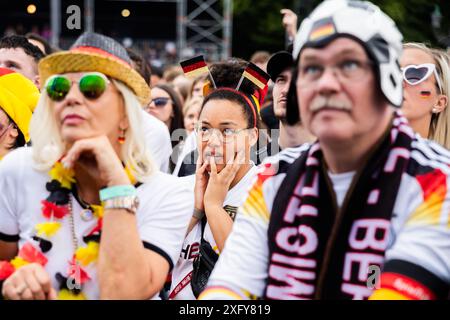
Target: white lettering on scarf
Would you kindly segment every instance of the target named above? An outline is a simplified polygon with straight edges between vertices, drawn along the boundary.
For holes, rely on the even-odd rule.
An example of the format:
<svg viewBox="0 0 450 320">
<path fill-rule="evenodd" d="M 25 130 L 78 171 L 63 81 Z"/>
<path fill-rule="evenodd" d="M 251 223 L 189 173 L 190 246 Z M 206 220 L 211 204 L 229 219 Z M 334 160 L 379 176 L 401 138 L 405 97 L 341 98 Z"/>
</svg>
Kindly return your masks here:
<svg viewBox="0 0 450 320">
<path fill-rule="evenodd" d="M 372 291 L 366 284 L 367 280 L 369 267 L 373 265 L 381 266 L 385 257 L 383 255 L 388 243 L 389 221 L 382 219 L 360 219 L 354 221 L 349 237 L 349 244 L 351 249 L 360 251 L 370 249 L 381 252 L 379 254 L 373 253 L 351 252 L 346 253 L 344 263 L 343 278 L 344 282 L 341 287 L 342 291 L 350 295 L 354 299 L 365 299 L 369 297 Z M 357 279 L 352 279 L 352 272 L 356 267 Z M 360 282 L 359 284 L 354 282 Z"/>
<path fill-rule="evenodd" d="M 371 295 L 372 291 L 372 289 L 370 289 L 366 286 L 358 285 L 347 283 L 343 283 L 342 286 L 342 291 L 350 295 L 351 296 L 353 300 L 366 300 Z"/>
<path fill-rule="evenodd" d="M 394 172 L 395 169 L 399 158 L 409 159 L 410 157 L 410 151 L 404 148 L 402 148 L 396 147 L 398 148 L 393 148 L 390 152 L 387 160 L 384 167 L 384 171 L 390 173 Z"/>
<path fill-rule="evenodd" d="M 312 185 L 308 187 L 303 185 L 304 180 L 304 176 L 302 176 L 294 191 L 293 196 L 290 200 L 287 209 L 283 218 L 285 222 L 292 223 L 294 222 L 296 217 L 307 216 L 318 216 L 318 209 L 313 206 L 309 205 L 301 205 L 300 196 L 308 195 L 314 197 L 319 197 L 319 177 L 318 173 L 315 173 Z"/>
<path fill-rule="evenodd" d="M 317 263 L 315 259 L 297 258 L 280 254 L 274 254 L 271 258 L 272 265 L 269 269 L 269 277 L 280 282 L 280 285 L 269 285 L 267 288 L 267 297 L 286 300 L 295 299 L 309 298 L 315 293 L 315 287 L 313 283 L 316 278 L 316 274 L 315 270 Z M 303 224 L 299 226 L 285 227 L 279 230 L 275 238 L 276 245 L 287 252 L 291 253 L 295 253 L 300 256 L 306 256 L 316 251 L 318 246 L 318 237 L 316 231 L 307 225 Z M 300 178 L 283 218 L 287 223 L 293 223 L 299 217 L 305 216 L 316 217 L 318 214 L 318 209 L 312 205 L 301 204 L 300 197 L 306 195 L 314 197 L 319 197 L 319 176 L 316 172 L 309 187 L 304 185 L 304 177 Z"/>
<path fill-rule="evenodd" d="M 278 281 L 285 283 L 286 285 L 281 286 L 269 285 L 267 288 L 267 297 L 275 299 L 288 300 L 293 300 L 301 298 L 304 295 L 312 295 L 314 292 L 314 285 L 301 281 L 302 280 L 307 280 L 311 281 L 315 280 L 316 275 L 315 272 L 299 270 L 295 268 L 291 268 L 277 265 L 271 265 L 269 269 L 269 276 Z"/>
<path fill-rule="evenodd" d="M 383 251 L 387 248 L 388 238 L 388 234 L 390 223 L 389 221 L 382 219 L 360 219 L 354 221 L 349 237 L 349 244 L 352 249 L 357 250 L 364 250 L 370 248 L 374 250 Z M 377 239 L 377 231 L 383 235 L 381 239 Z M 358 235 L 363 235 L 365 236 L 361 239 L 357 239 Z"/>
<path fill-rule="evenodd" d="M 317 249 L 318 244 L 318 240 L 317 233 L 310 227 L 305 225 L 301 225 L 298 227 L 285 227 L 280 230 L 277 234 L 276 239 L 276 244 L 281 248 L 287 251 L 292 253 L 296 252 L 300 255 L 307 255 L 313 252 Z M 305 240 L 303 244 L 299 243 L 302 236 Z"/>
</svg>

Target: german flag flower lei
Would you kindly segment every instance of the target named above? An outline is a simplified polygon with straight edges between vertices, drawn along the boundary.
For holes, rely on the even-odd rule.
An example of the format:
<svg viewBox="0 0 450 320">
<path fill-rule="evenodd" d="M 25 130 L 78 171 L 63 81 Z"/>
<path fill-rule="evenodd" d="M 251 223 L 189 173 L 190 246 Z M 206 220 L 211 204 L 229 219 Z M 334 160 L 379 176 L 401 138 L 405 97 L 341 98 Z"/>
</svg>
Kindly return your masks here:
<svg viewBox="0 0 450 320">
<path fill-rule="evenodd" d="M 46 188 L 50 193 L 46 199 L 41 201 L 41 210 L 42 216 L 48 221 L 35 225 L 36 235 L 32 238 L 39 243 L 40 251 L 30 243 L 26 243 L 21 249 L 16 257 L 9 262 L 5 261 L 0 261 L 0 281 L 6 279 L 16 270 L 21 267 L 30 263 L 38 263 L 45 267 L 47 260 L 44 254 L 52 249 L 51 238 L 59 231 L 63 219 L 70 214 L 70 195 L 72 188 L 76 182 L 74 177 L 75 175 L 74 170 L 65 168 L 59 160 L 54 165 L 49 172 L 51 180 L 46 184 Z M 85 283 L 91 280 L 89 275 L 84 268 L 96 262 L 98 257 L 99 245 L 102 226 L 103 206 L 90 205 L 90 208 L 97 219 L 96 225 L 83 239 L 87 244 L 86 246 L 77 248 L 72 258 L 68 263 L 68 267 L 65 275 L 59 273 L 55 275 L 59 285 L 58 299 L 83 300 L 86 298 L 82 291 Z"/>
</svg>

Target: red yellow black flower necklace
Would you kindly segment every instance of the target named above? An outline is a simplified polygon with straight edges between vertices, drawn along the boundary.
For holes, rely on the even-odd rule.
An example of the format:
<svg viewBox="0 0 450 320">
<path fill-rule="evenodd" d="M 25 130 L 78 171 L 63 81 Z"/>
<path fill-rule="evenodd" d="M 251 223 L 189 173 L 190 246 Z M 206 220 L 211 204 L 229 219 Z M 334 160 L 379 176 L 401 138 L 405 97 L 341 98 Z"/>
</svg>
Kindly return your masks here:
<svg viewBox="0 0 450 320">
<path fill-rule="evenodd" d="M 47 264 L 47 259 L 44 254 L 51 250 L 52 246 L 50 239 L 58 232 L 61 227 L 63 219 L 68 215 L 71 226 L 73 245 L 74 243 L 74 255 L 68 264 L 68 268 L 65 275 L 57 272 L 56 277 L 59 284 L 59 289 L 58 298 L 74 300 L 77 299 L 87 299 L 83 292 L 83 287 L 91 278 L 85 269 L 97 261 L 104 209 L 102 205 L 90 205 L 82 211 L 82 217 L 84 220 L 83 213 L 88 216 L 94 215 L 86 219 L 97 219 L 95 226 L 83 239 L 86 245 L 79 248 L 75 232 L 72 208 L 71 192 L 76 191 L 76 183 L 74 170 L 65 168 L 59 160 L 49 171 L 50 181 L 46 184 L 46 188 L 50 193 L 46 199 L 41 201 L 42 206 L 41 209 L 42 216 L 48 221 L 35 225 L 36 234 L 32 238 L 39 243 L 40 250 L 36 249 L 31 243 L 27 243 L 23 246 L 16 257 L 9 262 L 5 261 L 0 262 L 0 281 L 5 279 L 11 275 L 15 270 L 30 263 L 38 263 L 44 266 Z M 129 168 L 124 168 L 133 184 L 135 180 L 131 173 Z"/>
</svg>

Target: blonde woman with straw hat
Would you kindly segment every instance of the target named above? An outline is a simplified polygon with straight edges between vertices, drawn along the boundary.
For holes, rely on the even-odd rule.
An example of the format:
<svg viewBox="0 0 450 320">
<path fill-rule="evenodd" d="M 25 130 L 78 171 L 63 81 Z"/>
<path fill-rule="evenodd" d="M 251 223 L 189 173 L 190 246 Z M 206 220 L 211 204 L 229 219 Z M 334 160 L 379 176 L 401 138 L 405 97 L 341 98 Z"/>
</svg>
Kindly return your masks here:
<svg viewBox="0 0 450 320">
<path fill-rule="evenodd" d="M 4 280 L 2 293 L 6 299 L 144 299 L 157 298 L 171 268 L 177 260 L 193 207 L 193 201 L 189 189 L 170 176 L 157 171 L 142 140 L 141 106 L 149 100 L 150 91 L 144 80 L 131 66 L 130 60 L 124 48 L 112 39 L 95 33 L 84 33 L 68 51 L 55 53 L 42 60 L 39 65 L 40 76 L 44 84 L 41 96 L 30 126 L 30 131 L 33 147 L 11 152 L 0 164 L 0 208 L 0 260 L 0 274 Z"/>
</svg>

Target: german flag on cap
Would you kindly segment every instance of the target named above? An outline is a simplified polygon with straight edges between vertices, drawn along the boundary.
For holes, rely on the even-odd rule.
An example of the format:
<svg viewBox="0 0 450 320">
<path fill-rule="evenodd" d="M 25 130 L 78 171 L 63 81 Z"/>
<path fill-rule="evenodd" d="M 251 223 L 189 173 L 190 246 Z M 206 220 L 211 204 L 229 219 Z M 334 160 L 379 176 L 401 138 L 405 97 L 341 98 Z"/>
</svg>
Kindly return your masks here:
<svg viewBox="0 0 450 320">
<path fill-rule="evenodd" d="M 327 37 L 336 33 L 336 29 L 334 25 L 333 20 L 329 18 L 325 18 L 316 22 L 313 26 L 309 36 L 309 41 L 316 41 L 322 38 Z"/>
<path fill-rule="evenodd" d="M 249 80 L 259 88 L 264 89 L 268 82 L 270 78 L 270 76 L 254 64 L 250 62 L 249 64 L 244 71 L 242 76 Z"/>
<path fill-rule="evenodd" d="M 195 78 L 199 76 L 210 72 L 207 65 L 204 59 L 203 55 L 201 55 L 190 59 L 180 62 L 180 64 L 186 77 L 191 78 Z"/>
</svg>

